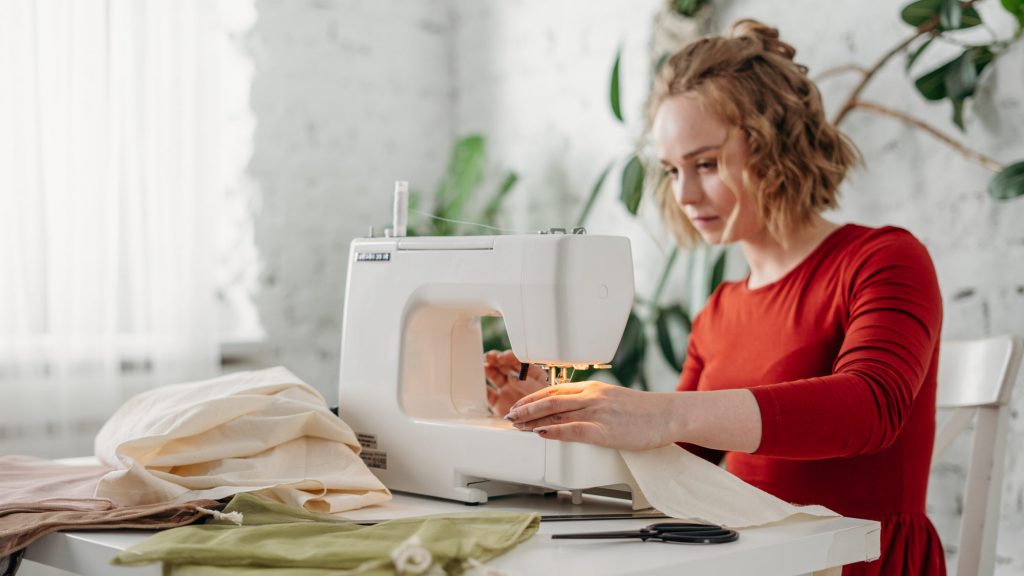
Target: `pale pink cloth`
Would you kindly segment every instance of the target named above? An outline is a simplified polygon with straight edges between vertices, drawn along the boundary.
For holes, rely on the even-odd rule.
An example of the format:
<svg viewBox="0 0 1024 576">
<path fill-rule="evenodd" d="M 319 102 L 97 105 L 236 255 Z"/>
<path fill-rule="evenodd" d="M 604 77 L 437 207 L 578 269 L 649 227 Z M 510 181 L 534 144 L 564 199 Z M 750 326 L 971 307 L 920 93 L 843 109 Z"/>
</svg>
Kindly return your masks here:
<svg viewBox="0 0 1024 576">
<path fill-rule="evenodd" d="M 17 455 L 0 456 L 0 506 L 26 502 L 35 503 L 53 498 L 82 500 L 94 498 L 95 490 L 101 478 L 112 470 L 110 466 L 98 463 L 90 465 L 67 465 L 34 457 Z"/>
<path fill-rule="evenodd" d="M 108 500 L 92 497 L 101 478 L 112 470 L 107 465 L 68 465 L 26 456 L 1 456 L 0 461 L 0 557 L 7 556 L 24 548 L 43 536 L 56 531 L 130 528 L 143 529 L 164 529 L 193 523 L 205 515 L 199 508 L 220 508 L 219 502 L 206 500 L 183 503 L 125 507 L 119 507 Z"/>
</svg>

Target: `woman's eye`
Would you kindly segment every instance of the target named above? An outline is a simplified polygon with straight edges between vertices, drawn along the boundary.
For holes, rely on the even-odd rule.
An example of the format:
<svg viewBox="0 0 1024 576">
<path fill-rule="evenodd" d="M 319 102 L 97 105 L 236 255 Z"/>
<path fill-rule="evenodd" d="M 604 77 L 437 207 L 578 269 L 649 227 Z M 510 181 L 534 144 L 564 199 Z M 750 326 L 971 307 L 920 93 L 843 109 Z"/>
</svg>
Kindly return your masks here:
<svg viewBox="0 0 1024 576">
<path fill-rule="evenodd" d="M 677 178 L 679 173 L 677 168 L 665 168 L 664 173 L 669 177 L 673 179 Z"/>
<path fill-rule="evenodd" d="M 717 162 L 714 160 L 704 160 L 696 162 L 697 169 L 705 171 L 710 170 L 717 168 Z"/>
</svg>

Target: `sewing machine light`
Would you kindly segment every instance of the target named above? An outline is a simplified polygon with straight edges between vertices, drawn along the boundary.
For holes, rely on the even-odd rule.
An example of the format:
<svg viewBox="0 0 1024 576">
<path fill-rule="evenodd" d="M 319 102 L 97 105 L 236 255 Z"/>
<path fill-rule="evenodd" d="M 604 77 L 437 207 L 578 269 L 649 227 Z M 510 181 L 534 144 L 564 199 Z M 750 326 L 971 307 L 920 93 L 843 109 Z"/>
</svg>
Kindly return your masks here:
<svg viewBox="0 0 1024 576">
<path fill-rule="evenodd" d="M 611 368 L 611 364 L 588 364 L 568 363 L 564 364 L 554 363 L 544 365 L 547 369 L 549 374 L 548 385 L 557 385 L 571 383 L 576 370 L 605 370 Z M 572 372 L 568 372 L 571 368 Z"/>
</svg>

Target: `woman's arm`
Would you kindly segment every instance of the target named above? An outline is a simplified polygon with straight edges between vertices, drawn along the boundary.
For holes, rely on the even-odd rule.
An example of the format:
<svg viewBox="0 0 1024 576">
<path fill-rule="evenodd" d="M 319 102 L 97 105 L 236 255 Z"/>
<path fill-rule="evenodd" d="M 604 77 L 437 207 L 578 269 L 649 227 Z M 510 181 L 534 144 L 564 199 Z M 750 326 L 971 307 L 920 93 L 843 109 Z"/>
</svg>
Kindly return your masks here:
<svg viewBox="0 0 1024 576">
<path fill-rule="evenodd" d="M 547 387 L 524 398 L 514 405 L 507 417 L 518 429 L 533 431 L 546 438 L 590 443 L 620 449 L 640 450 L 658 447 L 677 442 L 686 442 L 720 450 L 754 452 L 760 444 L 761 428 L 760 410 L 752 393 L 745 389 L 716 391 L 655 393 L 638 391 L 597 382 L 581 382 Z"/>
<path fill-rule="evenodd" d="M 699 390 L 701 375 L 704 369 L 704 356 L 700 346 L 704 331 L 705 314 L 699 313 L 693 321 L 691 333 L 688 339 L 685 359 L 682 369 L 679 383 L 676 390 L 680 392 L 693 392 Z M 678 442 L 679 446 L 700 457 L 716 465 L 720 465 L 726 453 L 721 449 L 712 448 L 689 442 Z M 721 293 L 719 289 L 708 298 L 710 303 L 717 299 Z"/>
</svg>

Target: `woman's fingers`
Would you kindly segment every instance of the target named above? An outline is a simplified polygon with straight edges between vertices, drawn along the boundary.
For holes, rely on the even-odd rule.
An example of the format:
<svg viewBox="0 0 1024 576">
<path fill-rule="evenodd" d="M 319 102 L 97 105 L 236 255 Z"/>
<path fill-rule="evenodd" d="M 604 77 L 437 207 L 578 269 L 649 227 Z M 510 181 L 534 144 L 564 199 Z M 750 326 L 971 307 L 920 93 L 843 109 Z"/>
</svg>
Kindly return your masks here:
<svg viewBox="0 0 1024 576">
<path fill-rule="evenodd" d="M 532 431 L 542 427 L 557 424 L 564 424 L 573 422 L 592 421 L 594 416 L 586 404 L 581 407 L 573 410 L 561 410 L 551 414 L 527 421 L 517 421 L 513 423 L 516 428 L 521 430 Z M 564 408 L 564 404 L 558 408 Z"/>
<path fill-rule="evenodd" d="M 517 409 L 521 407 L 538 401 L 548 397 L 553 396 L 576 394 L 582 391 L 585 388 L 579 384 L 561 384 L 554 386 L 546 386 L 524 397 L 515 404 L 512 408 Z"/>
<path fill-rule="evenodd" d="M 569 422 L 571 423 L 548 425 L 533 431 L 546 439 L 586 443 L 604 446 L 609 446 L 608 438 L 601 426 L 593 422 Z"/>
<path fill-rule="evenodd" d="M 506 372 L 493 365 L 487 365 L 485 368 L 485 375 L 486 379 L 499 389 L 503 387 L 509 382 L 509 378 Z"/>
<path fill-rule="evenodd" d="M 517 425 L 528 425 L 536 421 L 557 414 L 579 410 L 589 405 L 589 399 L 576 394 L 552 394 L 525 404 L 520 400 L 518 406 L 513 405 L 506 418 Z M 547 388 L 526 397 L 528 398 L 540 394 L 547 393 Z"/>
<path fill-rule="evenodd" d="M 518 372 L 521 363 L 519 361 L 511 350 L 505 350 L 496 354 L 495 363 L 507 369 L 513 369 Z"/>
</svg>

